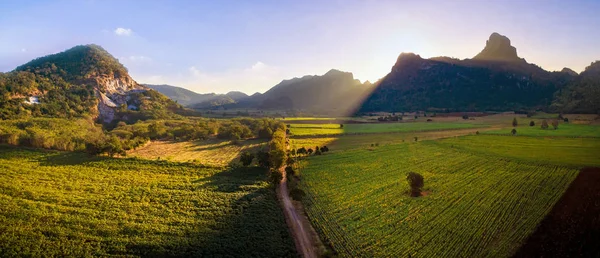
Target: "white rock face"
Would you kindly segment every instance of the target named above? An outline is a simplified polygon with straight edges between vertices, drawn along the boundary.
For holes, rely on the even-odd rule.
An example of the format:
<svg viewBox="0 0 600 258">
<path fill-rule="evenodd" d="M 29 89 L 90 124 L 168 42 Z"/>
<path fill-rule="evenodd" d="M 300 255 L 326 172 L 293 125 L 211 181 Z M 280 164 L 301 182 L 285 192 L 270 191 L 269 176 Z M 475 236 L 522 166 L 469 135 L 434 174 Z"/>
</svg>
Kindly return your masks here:
<svg viewBox="0 0 600 258">
<path fill-rule="evenodd" d="M 33 96 L 29 97 L 27 100 L 23 101 L 27 104 L 31 104 L 29 105 L 36 104 L 40 104 L 39 97 L 37 96 Z"/>
<path fill-rule="evenodd" d="M 145 87 L 140 85 L 128 76 L 115 77 L 107 76 L 97 77 L 88 79 L 88 82 L 96 85 L 96 94 L 99 100 L 97 105 L 100 120 L 106 123 L 108 123 L 114 120 L 117 108 L 123 104 L 127 105 L 130 110 L 127 100 L 129 99 L 129 94 L 133 93 L 142 92 L 147 90 Z"/>
</svg>

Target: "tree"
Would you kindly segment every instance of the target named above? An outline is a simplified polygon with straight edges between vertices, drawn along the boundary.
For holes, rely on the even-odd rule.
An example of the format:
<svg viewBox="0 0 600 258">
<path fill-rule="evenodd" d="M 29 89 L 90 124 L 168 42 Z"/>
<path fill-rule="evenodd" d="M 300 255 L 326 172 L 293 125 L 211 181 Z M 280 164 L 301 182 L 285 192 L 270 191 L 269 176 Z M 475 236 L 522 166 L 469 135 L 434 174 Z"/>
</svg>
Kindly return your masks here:
<svg viewBox="0 0 600 258">
<path fill-rule="evenodd" d="M 268 168 L 270 165 L 270 159 L 269 154 L 268 152 L 260 151 L 258 152 L 257 152 L 255 156 L 256 156 L 258 163 L 260 167 Z"/>
<path fill-rule="evenodd" d="M 547 122 L 548 121 L 544 120 L 542 122 L 541 128 L 543 129 L 547 129 L 549 127 Z"/>
<path fill-rule="evenodd" d="M 295 175 L 295 173 L 294 169 L 290 166 L 286 166 L 285 169 L 285 171 L 288 176 L 293 175 Z"/>
<path fill-rule="evenodd" d="M 530 120 L 529 126 L 535 126 L 535 122 L 532 120 L 531 122 Z"/>
<path fill-rule="evenodd" d="M 275 185 L 280 183 L 283 178 L 283 176 L 279 169 L 271 169 L 270 172 L 270 179 L 271 183 L 275 184 Z"/>
<path fill-rule="evenodd" d="M 295 160 L 294 158 L 290 157 L 289 156 L 286 160 L 286 164 L 289 166 L 293 165 L 296 161 Z"/>
<path fill-rule="evenodd" d="M 292 149 L 290 152 L 292 156 L 295 156 L 296 154 L 296 149 Z"/>
<path fill-rule="evenodd" d="M 305 195 L 304 191 L 300 190 L 302 189 L 295 188 L 291 190 L 290 191 L 290 197 L 292 197 L 292 199 L 297 201 L 301 201 L 302 199 Z"/>
<path fill-rule="evenodd" d="M 344 128 L 344 125 L 342 124 L 340 124 L 340 128 Z"/>
<path fill-rule="evenodd" d="M 310 147 L 307 151 L 308 155 L 311 155 L 313 153 L 313 149 L 311 148 Z"/>
<path fill-rule="evenodd" d="M 516 135 L 517 131 L 517 130 L 513 128 L 511 131 L 512 136 L 513 135 Z"/>
<path fill-rule="evenodd" d="M 324 152 L 328 152 L 329 150 L 330 149 L 326 146 L 322 147 L 324 148 Z"/>
<path fill-rule="evenodd" d="M 558 120 L 552 120 L 551 125 L 552 123 L 552 125 L 555 130 L 557 129 L 559 124 Z"/>
<path fill-rule="evenodd" d="M 464 115 L 461 117 L 465 120 L 468 120 L 469 118 L 469 116 L 465 114 L 466 115 Z"/>
<path fill-rule="evenodd" d="M 254 155 L 248 152 L 243 152 L 240 157 L 240 161 L 241 161 L 243 166 L 249 166 L 252 162 L 254 158 Z"/>
<path fill-rule="evenodd" d="M 320 149 L 316 149 L 315 154 L 316 155 L 322 155 L 322 151 L 321 153 Z"/>
<path fill-rule="evenodd" d="M 513 119 L 512 123 L 513 127 L 517 127 L 518 123 L 518 122 L 516 118 L 517 117 L 513 118 Z"/>
<path fill-rule="evenodd" d="M 563 121 L 566 123 L 570 122 L 569 121 L 569 119 L 565 117 Z"/>
<path fill-rule="evenodd" d="M 413 172 L 409 172 L 407 175 L 407 181 L 410 187 L 410 192 L 412 197 L 417 197 L 421 195 L 421 191 L 424 186 L 424 180 L 423 176 L 417 173 Z"/>
<path fill-rule="evenodd" d="M 307 152 L 306 148 L 304 147 L 302 147 L 297 150 L 297 154 L 306 154 Z"/>
</svg>

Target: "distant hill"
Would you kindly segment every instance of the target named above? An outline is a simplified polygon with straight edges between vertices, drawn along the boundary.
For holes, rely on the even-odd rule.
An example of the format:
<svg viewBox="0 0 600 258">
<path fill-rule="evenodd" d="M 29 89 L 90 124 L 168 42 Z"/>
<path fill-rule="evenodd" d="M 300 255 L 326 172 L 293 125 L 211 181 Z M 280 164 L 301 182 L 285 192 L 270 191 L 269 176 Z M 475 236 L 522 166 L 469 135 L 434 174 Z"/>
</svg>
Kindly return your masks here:
<svg viewBox="0 0 600 258">
<path fill-rule="evenodd" d="M 186 106 L 190 106 L 196 108 L 206 108 L 215 106 L 219 106 L 227 104 L 236 103 L 237 101 L 250 97 L 246 94 L 238 91 L 231 91 L 225 94 L 218 94 L 212 93 L 200 94 L 181 87 L 166 85 L 158 85 L 144 84 L 144 86 L 151 88 L 165 95 L 180 104 Z"/>
<path fill-rule="evenodd" d="M 548 72 L 533 64 L 528 63 L 517 55 L 516 48 L 511 45 L 508 38 L 497 33 L 493 33 L 488 40 L 484 49 L 472 59 L 461 60 L 447 57 L 439 57 L 428 59 L 424 59 L 413 53 L 402 53 L 388 75 L 376 83 L 374 90 L 359 109 L 364 112 L 379 111 L 402 111 L 425 110 L 456 111 L 471 111 L 548 109 L 557 91 L 565 87 L 576 79 L 576 74 L 569 72 Z"/>
<path fill-rule="evenodd" d="M 205 101 L 215 98 L 216 94 L 215 93 L 201 94 L 194 92 L 184 88 L 175 86 L 167 85 L 160 85 L 142 84 L 147 87 L 155 90 L 161 93 L 180 104 L 186 106 L 193 104 L 199 103 Z"/>
<path fill-rule="evenodd" d="M 332 69 L 323 75 L 311 75 L 285 80 L 276 85 L 263 94 L 257 93 L 245 98 L 236 100 L 234 99 L 232 103 L 225 103 L 228 101 L 222 100 L 225 104 L 222 107 L 233 108 L 283 109 L 289 110 L 293 109 L 325 114 L 349 114 L 355 111 L 357 107 L 368 92 L 371 85 L 370 83 L 364 84 L 354 78 L 352 73 Z M 198 105 L 195 107 L 206 108 L 207 106 Z"/>
<path fill-rule="evenodd" d="M 0 73 L 0 119 L 21 118 L 32 116 L 61 117 L 88 117 L 96 118 L 105 123 L 109 123 L 117 119 L 145 119 L 166 116 L 175 112 L 184 112 L 181 106 L 162 95 L 139 84 L 130 77 L 126 68 L 104 49 L 97 45 L 83 45 L 74 47 L 63 52 L 38 58 L 18 67 L 14 71 L 7 73 Z"/>
</svg>

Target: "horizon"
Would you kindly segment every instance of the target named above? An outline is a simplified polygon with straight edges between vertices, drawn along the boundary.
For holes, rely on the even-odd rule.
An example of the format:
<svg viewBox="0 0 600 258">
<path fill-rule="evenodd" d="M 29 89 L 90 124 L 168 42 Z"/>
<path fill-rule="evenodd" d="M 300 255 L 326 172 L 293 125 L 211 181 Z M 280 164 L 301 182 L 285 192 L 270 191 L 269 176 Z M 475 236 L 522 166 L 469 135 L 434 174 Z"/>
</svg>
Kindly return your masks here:
<svg viewBox="0 0 600 258">
<path fill-rule="evenodd" d="M 600 59 L 600 50 L 593 47 L 599 38 L 600 32 L 596 25 L 600 23 L 593 10 L 600 8 L 600 2 L 581 1 L 577 3 L 545 2 L 541 7 L 537 1 L 521 3 L 498 1 L 483 3 L 466 2 L 450 3 L 435 1 L 426 3 L 354 1 L 285 3 L 268 1 L 250 4 L 246 3 L 181 2 L 165 4 L 152 0 L 142 7 L 130 2 L 123 3 L 112 1 L 22 1 L 0 3 L 0 33 L 11 36 L 0 42 L 0 72 L 7 72 L 35 58 L 63 51 L 77 45 L 97 43 L 118 59 L 129 71 L 133 79 L 144 84 L 165 84 L 184 88 L 199 93 L 226 93 L 230 91 L 240 91 L 250 95 L 256 92 L 262 93 L 283 80 L 310 75 L 321 75 L 332 69 L 354 73 L 355 80 L 374 82 L 387 75 L 401 52 L 411 52 L 426 58 L 445 56 L 462 59 L 471 58 L 482 50 L 489 35 L 495 32 L 508 37 L 520 57 L 549 71 L 560 71 L 565 66 L 579 73 L 592 62 Z M 111 19 L 106 19 L 105 13 L 112 13 Z M 486 19 L 487 23 L 475 22 Z M 113 10 L 116 3 L 120 8 Z"/>
</svg>

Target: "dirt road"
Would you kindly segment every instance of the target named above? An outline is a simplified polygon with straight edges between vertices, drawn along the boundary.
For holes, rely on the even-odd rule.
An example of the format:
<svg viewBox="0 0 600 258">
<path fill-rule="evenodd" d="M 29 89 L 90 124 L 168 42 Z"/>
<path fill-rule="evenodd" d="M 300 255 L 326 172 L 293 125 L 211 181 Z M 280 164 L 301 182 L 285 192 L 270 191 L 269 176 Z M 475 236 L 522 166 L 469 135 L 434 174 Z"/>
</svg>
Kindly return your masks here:
<svg viewBox="0 0 600 258">
<path fill-rule="evenodd" d="M 279 169 L 282 173 L 283 177 L 279 185 L 277 194 L 282 204 L 287 223 L 290 229 L 294 239 L 297 250 L 304 258 L 309 258 L 318 257 L 318 253 L 315 247 L 314 241 L 312 238 L 311 230 L 305 225 L 310 225 L 306 218 L 297 212 L 288 194 L 287 178 L 284 168 Z"/>
</svg>

